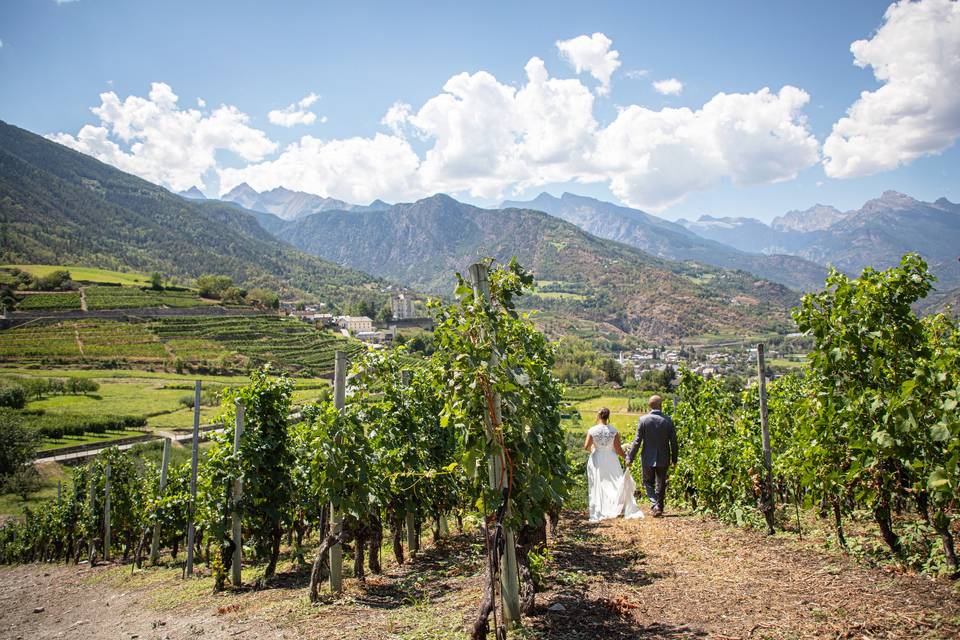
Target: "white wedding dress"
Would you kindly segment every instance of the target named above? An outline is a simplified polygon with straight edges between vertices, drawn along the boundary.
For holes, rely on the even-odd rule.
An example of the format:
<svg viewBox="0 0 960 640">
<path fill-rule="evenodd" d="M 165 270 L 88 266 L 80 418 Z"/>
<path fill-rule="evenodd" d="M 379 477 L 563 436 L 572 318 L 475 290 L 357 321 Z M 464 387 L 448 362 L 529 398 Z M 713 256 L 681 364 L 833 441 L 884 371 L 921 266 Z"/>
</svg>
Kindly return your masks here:
<svg viewBox="0 0 960 640">
<path fill-rule="evenodd" d="M 618 431 L 610 425 L 598 424 L 587 430 L 593 441 L 593 449 L 588 459 L 587 466 L 589 498 L 589 520 L 594 522 L 618 517 L 622 515 L 626 518 L 641 518 L 645 517 L 634 499 L 635 484 L 631 475 L 624 472 L 613 446 Z"/>
</svg>

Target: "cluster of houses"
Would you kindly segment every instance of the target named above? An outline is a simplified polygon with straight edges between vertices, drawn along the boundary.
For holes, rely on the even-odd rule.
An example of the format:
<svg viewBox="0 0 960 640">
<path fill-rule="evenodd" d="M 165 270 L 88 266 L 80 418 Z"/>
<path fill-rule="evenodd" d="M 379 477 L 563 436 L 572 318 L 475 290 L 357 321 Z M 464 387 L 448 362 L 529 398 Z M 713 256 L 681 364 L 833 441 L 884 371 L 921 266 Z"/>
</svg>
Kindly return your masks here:
<svg viewBox="0 0 960 640">
<path fill-rule="evenodd" d="M 337 315 L 326 312 L 324 303 L 305 305 L 289 302 L 281 302 L 281 312 L 304 321 L 315 324 L 320 327 L 340 331 L 343 335 L 355 338 L 371 345 L 381 345 L 394 341 L 398 325 L 421 326 L 424 319 L 417 316 L 413 298 L 401 293 L 390 298 L 392 320 L 386 328 L 377 329 L 372 318 L 365 316 Z"/>
<path fill-rule="evenodd" d="M 736 349 L 692 352 L 681 348 L 662 348 L 653 347 L 637 349 L 631 353 L 621 352 L 618 360 L 624 368 L 632 367 L 635 378 L 641 378 L 644 373 L 651 371 L 665 371 L 668 367 L 675 370 L 683 366 L 705 377 L 721 377 L 725 375 L 748 375 L 755 372 L 757 353 L 756 347 Z M 779 358 L 777 351 L 767 351 L 767 359 Z"/>
</svg>

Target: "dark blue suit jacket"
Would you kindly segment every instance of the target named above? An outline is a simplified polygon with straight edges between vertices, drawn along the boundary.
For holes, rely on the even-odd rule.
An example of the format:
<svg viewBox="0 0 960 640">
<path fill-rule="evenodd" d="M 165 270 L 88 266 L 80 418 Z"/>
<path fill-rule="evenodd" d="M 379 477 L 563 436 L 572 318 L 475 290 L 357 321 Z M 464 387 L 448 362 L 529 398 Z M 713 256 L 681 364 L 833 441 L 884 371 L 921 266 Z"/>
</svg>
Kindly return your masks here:
<svg viewBox="0 0 960 640">
<path fill-rule="evenodd" d="M 627 464 L 632 463 L 642 443 L 641 463 L 643 467 L 666 467 L 671 464 L 676 465 L 678 457 L 678 445 L 675 427 L 670 417 L 664 414 L 659 410 L 655 410 L 639 418 L 636 437 L 630 447 L 626 457 Z"/>
</svg>

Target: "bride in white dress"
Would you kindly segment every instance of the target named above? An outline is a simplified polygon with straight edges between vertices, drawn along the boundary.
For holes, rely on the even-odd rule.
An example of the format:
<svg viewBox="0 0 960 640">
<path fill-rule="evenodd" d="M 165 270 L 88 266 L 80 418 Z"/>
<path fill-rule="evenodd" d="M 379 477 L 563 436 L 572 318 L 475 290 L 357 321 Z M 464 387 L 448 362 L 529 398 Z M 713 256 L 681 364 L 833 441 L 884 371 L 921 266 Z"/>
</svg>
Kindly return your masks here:
<svg viewBox="0 0 960 640">
<path fill-rule="evenodd" d="M 618 517 L 622 515 L 626 518 L 644 518 L 634 498 L 635 484 L 630 473 L 625 474 L 618 457 L 625 457 L 618 431 L 609 422 L 610 409 L 604 408 L 598 412 L 598 423 L 588 430 L 583 449 L 591 452 L 587 464 L 589 500 L 589 518 L 591 522 Z"/>
</svg>

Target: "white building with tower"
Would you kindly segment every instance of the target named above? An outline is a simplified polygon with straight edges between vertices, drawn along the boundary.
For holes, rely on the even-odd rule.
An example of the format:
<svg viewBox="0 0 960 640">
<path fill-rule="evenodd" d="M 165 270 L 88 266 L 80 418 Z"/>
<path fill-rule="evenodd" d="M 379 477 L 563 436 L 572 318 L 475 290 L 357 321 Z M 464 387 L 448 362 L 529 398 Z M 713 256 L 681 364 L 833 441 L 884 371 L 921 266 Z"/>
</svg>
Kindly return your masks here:
<svg viewBox="0 0 960 640">
<path fill-rule="evenodd" d="M 413 318 L 415 317 L 414 303 L 413 299 L 402 293 L 395 296 L 391 297 L 391 311 L 393 319 L 398 320 Z"/>
</svg>

